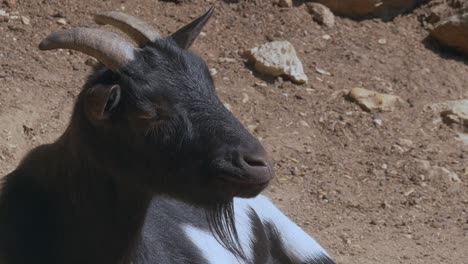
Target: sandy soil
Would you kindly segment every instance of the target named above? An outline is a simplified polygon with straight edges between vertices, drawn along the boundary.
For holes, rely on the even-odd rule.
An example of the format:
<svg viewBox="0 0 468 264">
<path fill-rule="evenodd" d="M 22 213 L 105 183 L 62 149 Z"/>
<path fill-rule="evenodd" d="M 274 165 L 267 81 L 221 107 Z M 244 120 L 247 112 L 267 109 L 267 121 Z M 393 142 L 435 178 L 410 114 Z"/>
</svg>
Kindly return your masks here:
<svg viewBox="0 0 468 264">
<path fill-rule="evenodd" d="M 206 35 L 197 40 L 194 48 L 217 73 L 215 77 L 220 97 L 252 132 L 263 141 L 276 162 L 277 176 L 267 192 L 285 212 L 317 239 L 339 263 L 357 264 L 376 263 L 431 263 L 468 264 L 468 148 L 456 139 L 456 130 L 442 123 L 437 115 L 425 110 L 427 105 L 447 100 L 468 98 L 468 71 L 467 60 L 443 50 L 426 39 L 427 34 L 415 13 L 404 15 L 387 24 L 376 19 L 358 22 L 338 17 L 334 29 L 325 29 L 314 22 L 300 0 L 293 8 L 280 8 L 265 0 L 231 2 L 227 1 L 187 1 L 181 4 L 151 0 L 110 0 L 102 1 L 42 0 L 0 4 L 0 8 L 14 15 L 27 17 L 31 22 L 27 25 L 17 18 L 0 24 L 0 176 L 15 168 L 23 155 L 34 146 L 52 141 L 60 135 L 67 123 L 73 102 L 90 70 L 86 56 L 71 51 L 40 52 L 36 45 L 51 31 L 78 25 L 93 26 L 92 15 L 97 11 L 120 10 L 140 17 L 155 25 L 164 35 L 173 31 L 213 5 L 217 7 L 216 14 L 205 30 Z M 288 40 L 294 45 L 310 80 L 306 85 L 296 85 L 286 80 L 275 79 L 255 73 L 241 55 L 243 50 L 265 43 L 270 40 Z M 368 113 L 344 97 L 342 90 L 359 87 L 401 96 L 407 102 L 392 113 Z M 442 175 L 431 173 L 432 166 L 443 167 L 460 175 L 461 183 L 455 183 Z M 67 25 L 58 25 L 57 20 L 62 17 L 67 20 Z M 318 73 L 317 68 L 330 72 L 331 76 Z M 425 169 L 420 160 L 428 161 L 431 167 Z M 382 125 L 376 125 L 375 119 L 381 119 Z M 332 36 L 328 41 L 324 35 Z"/>
</svg>

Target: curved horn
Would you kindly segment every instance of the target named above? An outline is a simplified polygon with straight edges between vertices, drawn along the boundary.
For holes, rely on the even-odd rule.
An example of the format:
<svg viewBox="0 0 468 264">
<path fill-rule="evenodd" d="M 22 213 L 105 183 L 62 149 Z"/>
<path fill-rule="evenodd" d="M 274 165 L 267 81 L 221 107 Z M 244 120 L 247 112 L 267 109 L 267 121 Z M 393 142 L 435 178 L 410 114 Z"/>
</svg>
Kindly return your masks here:
<svg viewBox="0 0 468 264">
<path fill-rule="evenodd" d="M 55 32 L 51 34 L 42 41 L 39 46 L 39 50 L 65 49 L 69 49 L 82 52 L 95 58 L 113 71 L 117 71 L 135 58 L 135 50 L 133 46 L 121 38 L 116 34 L 97 29 L 87 28 L 73 28 Z"/>
<path fill-rule="evenodd" d="M 190 47 L 201 32 L 203 28 L 209 20 L 213 14 L 215 9 L 213 5 L 206 13 L 181 28 L 172 34 L 171 37 L 181 48 L 186 49 L 190 48 Z"/>
<path fill-rule="evenodd" d="M 102 25 L 111 25 L 119 29 L 125 33 L 130 37 L 141 47 L 162 37 L 152 26 L 141 20 L 137 18 L 123 13 L 117 12 L 103 12 L 95 15 L 94 19 L 97 24 Z"/>
</svg>

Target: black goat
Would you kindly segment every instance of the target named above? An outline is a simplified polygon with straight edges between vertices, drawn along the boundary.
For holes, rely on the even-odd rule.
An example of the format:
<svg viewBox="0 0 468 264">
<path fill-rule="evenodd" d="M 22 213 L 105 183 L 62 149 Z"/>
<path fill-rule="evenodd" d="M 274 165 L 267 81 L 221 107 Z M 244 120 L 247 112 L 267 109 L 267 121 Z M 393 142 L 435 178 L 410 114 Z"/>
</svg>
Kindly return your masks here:
<svg viewBox="0 0 468 264">
<path fill-rule="evenodd" d="M 96 15 L 96 21 L 100 24 L 114 25 L 129 35 L 138 45 L 138 49 L 113 33 L 91 28 L 74 28 L 53 33 L 40 43 L 40 49 L 46 50 L 62 48 L 77 50 L 97 58 L 103 65 L 97 67 L 78 96 L 69 127 L 55 143 L 38 147 L 30 152 L 15 171 L 5 177 L 0 198 L 0 264 L 45 264 L 212 263 L 333 263 L 317 243 L 284 216 L 263 196 L 255 197 L 266 187 L 273 175 L 273 169 L 262 146 L 221 103 L 216 94 L 212 78 L 204 61 L 187 50 L 191 45 L 213 13 L 211 8 L 207 13 L 182 28 L 167 38 L 163 38 L 146 24 L 135 18 L 121 13 L 111 12 Z"/>
</svg>

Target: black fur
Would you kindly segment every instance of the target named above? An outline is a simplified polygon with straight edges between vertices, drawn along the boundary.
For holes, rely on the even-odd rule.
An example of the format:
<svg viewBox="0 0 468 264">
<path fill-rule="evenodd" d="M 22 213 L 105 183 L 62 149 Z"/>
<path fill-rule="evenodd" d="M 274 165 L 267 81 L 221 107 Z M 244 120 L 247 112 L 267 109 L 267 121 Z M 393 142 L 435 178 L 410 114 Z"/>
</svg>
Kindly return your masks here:
<svg viewBox="0 0 468 264">
<path fill-rule="evenodd" d="M 182 48 L 189 46 L 201 28 L 194 26 L 179 31 L 176 38 L 160 39 L 138 50 L 135 60 L 115 73 L 100 65 L 89 78 L 77 99 L 68 128 L 55 143 L 38 147 L 29 153 L 15 171 L 5 176 L 0 197 L 0 264 L 44 263 L 91 264 L 142 263 L 165 263 L 159 260 L 145 261 L 157 248 L 146 247 L 141 241 L 145 217 L 153 195 L 166 195 L 203 208 L 203 212 L 213 212 L 204 217 L 211 220 L 211 230 L 217 231 L 219 240 L 228 248 L 236 252 L 236 233 L 230 208 L 233 197 L 253 197 L 265 188 L 273 173 L 262 146 L 223 105 L 216 94 L 212 78 L 204 61 L 196 55 Z M 189 32 L 194 27 L 198 32 Z"/>
<path fill-rule="evenodd" d="M 274 174 L 262 146 L 223 105 L 217 97 L 213 81 L 205 63 L 201 58 L 187 50 L 211 15 L 211 10 L 167 39 L 160 39 L 139 49 L 131 63 L 115 72 L 103 66 L 97 67 L 84 86 L 76 101 L 69 126 L 60 138 L 52 144 L 41 146 L 31 151 L 14 171 L 5 177 L 0 195 L 0 264 L 127 264 L 166 263 L 177 264 L 206 263 L 198 248 L 187 238 L 181 226 L 187 224 L 212 233 L 219 243 L 231 252 L 241 261 L 248 263 L 238 238 L 232 201 L 234 197 L 255 197 L 265 188 Z M 253 210 L 250 215 L 255 236 L 253 264 L 293 263 L 273 226 L 262 222 Z M 325 255 L 306 262 L 312 264 L 333 264 Z"/>
</svg>

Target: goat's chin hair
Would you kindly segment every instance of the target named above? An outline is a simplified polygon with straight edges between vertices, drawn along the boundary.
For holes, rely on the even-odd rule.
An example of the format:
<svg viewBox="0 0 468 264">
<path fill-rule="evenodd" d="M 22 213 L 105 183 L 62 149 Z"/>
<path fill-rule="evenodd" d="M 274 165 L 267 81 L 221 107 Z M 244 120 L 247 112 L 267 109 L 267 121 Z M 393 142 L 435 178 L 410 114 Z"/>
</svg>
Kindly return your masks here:
<svg viewBox="0 0 468 264">
<path fill-rule="evenodd" d="M 217 202 L 211 205 L 208 210 L 206 214 L 210 230 L 220 244 L 232 253 L 238 258 L 243 258 L 241 257 L 245 255 L 239 241 L 238 235 L 235 224 L 235 215 L 233 203 L 233 199 L 221 202 Z"/>
</svg>

